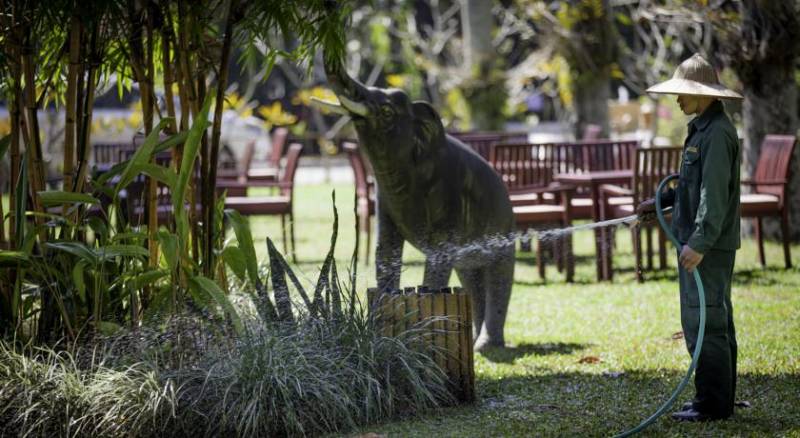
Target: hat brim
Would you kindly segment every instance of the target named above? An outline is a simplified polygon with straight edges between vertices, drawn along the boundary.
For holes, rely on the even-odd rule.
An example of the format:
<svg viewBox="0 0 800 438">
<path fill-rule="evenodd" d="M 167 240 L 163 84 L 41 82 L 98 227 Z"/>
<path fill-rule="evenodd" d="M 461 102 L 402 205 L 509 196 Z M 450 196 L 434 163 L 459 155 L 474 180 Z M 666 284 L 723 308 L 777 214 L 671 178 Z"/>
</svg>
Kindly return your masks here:
<svg viewBox="0 0 800 438">
<path fill-rule="evenodd" d="M 742 95 L 721 85 L 703 83 L 686 79 L 673 78 L 655 85 L 646 90 L 648 93 L 659 94 L 692 95 L 710 97 L 714 97 L 724 99 L 743 99 Z"/>
</svg>

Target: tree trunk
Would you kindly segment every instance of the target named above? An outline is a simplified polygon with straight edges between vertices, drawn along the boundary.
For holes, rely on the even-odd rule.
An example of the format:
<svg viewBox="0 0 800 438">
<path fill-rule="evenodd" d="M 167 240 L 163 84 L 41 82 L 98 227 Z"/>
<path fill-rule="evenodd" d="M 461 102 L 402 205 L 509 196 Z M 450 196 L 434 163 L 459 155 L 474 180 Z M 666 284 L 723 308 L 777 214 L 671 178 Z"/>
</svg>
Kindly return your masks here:
<svg viewBox="0 0 800 438">
<path fill-rule="evenodd" d="M 778 72 L 769 71 L 769 66 L 765 65 L 760 90 L 757 91 L 750 87 L 744 87 L 743 117 L 744 121 L 744 152 L 742 158 L 746 175 L 753 175 L 761 150 L 761 144 L 766 134 L 787 134 L 796 135 L 798 128 L 797 84 L 793 80 L 781 81 L 782 75 Z M 790 169 L 792 174 L 789 186 L 790 199 L 786 200 L 789 207 L 790 233 L 793 240 L 800 240 L 800 170 L 800 147 L 795 147 Z M 779 219 L 767 218 L 764 222 L 764 231 L 768 237 L 781 238 Z"/>
<path fill-rule="evenodd" d="M 502 61 L 497 58 L 493 52 L 492 41 L 492 30 L 494 26 L 494 18 L 492 14 L 492 2 L 484 0 L 461 0 L 461 10 L 464 45 L 464 62 L 468 80 L 464 85 L 464 93 L 470 109 L 470 124 L 472 129 L 479 130 L 503 130 L 504 118 L 503 111 L 506 101 L 505 76 L 502 71 Z"/>
<path fill-rule="evenodd" d="M 587 124 L 594 124 L 602 127 L 602 137 L 607 138 L 609 131 L 609 117 L 608 102 L 610 98 L 610 91 L 611 85 L 609 71 L 598 71 L 591 74 L 584 73 L 581 77 L 574 79 L 573 86 L 574 106 L 576 118 L 575 129 L 576 138 L 581 138 Z"/>
</svg>

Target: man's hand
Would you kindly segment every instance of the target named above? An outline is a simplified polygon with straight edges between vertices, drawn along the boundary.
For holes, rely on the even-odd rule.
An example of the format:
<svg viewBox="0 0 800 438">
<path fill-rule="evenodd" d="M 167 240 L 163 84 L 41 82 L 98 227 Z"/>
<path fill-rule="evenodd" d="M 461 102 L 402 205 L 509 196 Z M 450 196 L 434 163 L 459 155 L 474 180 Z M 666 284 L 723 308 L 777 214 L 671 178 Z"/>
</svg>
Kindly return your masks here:
<svg viewBox="0 0 800 438">
<path fill-rule="evenodd" d="M 636 209 L 636 212 L 639 217 L 639 220 L 642 225 L 648 225 L 653 223 L 656 221 L 655 206 L 655 201 L 653 197 L 644 201 L 639 204 Z"/>
<path fill-rule="evenodd" d="M 695 251 L 687 245 L 683 245 L 679 258 L 680 264 L 690 273 L 692 273 L 696 266 L 702 262 L 704 255 Z"/>
</svg>

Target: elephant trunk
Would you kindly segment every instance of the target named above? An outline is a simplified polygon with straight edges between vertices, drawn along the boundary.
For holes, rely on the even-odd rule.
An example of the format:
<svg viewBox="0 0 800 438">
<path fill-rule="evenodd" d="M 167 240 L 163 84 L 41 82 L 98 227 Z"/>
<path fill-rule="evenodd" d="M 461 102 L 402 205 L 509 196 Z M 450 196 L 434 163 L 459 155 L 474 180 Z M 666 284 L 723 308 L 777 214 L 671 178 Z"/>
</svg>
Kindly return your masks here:
<svg viewBox="0 0 800 438">
<path fill-rule="evenodd" d="M 368 112 L 367 106 L 362 103 L 366 100 L 367 92 L 366 87 L 362 84 L 348 75 L 341 60 L 332 56 L 325 52 L 324 55 L 324 66 L 328 81 L 332 88 L 344 107 L 350 112 L 362 117 L 366 116 Z"/>
</svg>

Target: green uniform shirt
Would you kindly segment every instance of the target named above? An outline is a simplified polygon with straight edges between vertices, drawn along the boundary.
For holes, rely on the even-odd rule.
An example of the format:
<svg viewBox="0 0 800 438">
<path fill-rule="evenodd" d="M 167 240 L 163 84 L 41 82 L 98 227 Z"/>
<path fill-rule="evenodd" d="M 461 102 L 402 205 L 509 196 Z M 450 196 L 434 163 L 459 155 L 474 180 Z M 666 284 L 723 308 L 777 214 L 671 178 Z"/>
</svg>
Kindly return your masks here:
<svg viewBox="0 0 800 438">
<path fill-rule="evenodd" d="M 688 135 L 685 142 L 678 186 L 673 192 L 666 195 L 667 204 L 674 199 L 672 229 L 680 242 L 703 254 L 711 249 L 726 250 L 737 250 L 740 246 L 740 148 L 737 134 L 720 101 L 715 101 L 703 113 L 692 120 L 688 125 Z"/>
</svg>

